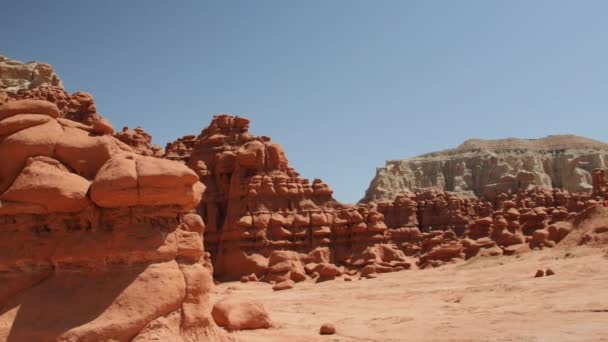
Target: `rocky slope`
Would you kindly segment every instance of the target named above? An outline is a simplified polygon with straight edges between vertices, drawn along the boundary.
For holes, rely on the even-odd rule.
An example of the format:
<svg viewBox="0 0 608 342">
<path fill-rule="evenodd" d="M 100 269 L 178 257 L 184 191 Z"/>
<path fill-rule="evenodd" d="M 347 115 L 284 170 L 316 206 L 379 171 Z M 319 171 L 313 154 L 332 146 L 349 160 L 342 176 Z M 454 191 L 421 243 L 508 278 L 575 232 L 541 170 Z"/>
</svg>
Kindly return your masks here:
<svg viewBox="0 0 608 342">
<path fill-rule="evenodd" d="M 554 135 L 538 139 L 516 139 L 484 140 L 476 139 L 468 140 L 456 148 L 427 154 L 412 158 L 401 160 L 388 161 L 385 167 L 377 169 L 376 175 L 371 182 L 362 201 L 392 200 L 399 193 L 427 187 L 437 187 L 443 190 L 484 197 L 493 198 L 502 192 L 515 191 L 534 185 L 547 188 L 561 188 L 574 192 L 589 192 L 592 188 L 592 173 L 595 168 L 608 168 L 608 144 L 574 135 Z"/>
</svg>

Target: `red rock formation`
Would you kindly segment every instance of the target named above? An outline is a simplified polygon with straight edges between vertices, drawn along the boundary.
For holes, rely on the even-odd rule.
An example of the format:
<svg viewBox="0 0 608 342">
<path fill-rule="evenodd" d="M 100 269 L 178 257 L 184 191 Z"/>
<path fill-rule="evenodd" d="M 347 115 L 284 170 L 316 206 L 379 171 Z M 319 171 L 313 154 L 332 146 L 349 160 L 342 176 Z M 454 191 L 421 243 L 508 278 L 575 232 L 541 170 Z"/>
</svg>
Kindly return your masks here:
<svg viewBox="0 0 608 342">
<path fill-rule="evenodd" d="M 217 275 L 225 279 L 262 280 L 273 283 L 304 280 L 308 277 L 321 281 L 347 274 L 373 277 L 377 273 L 407 269 L 415 259 L 420 267 L 437 266 L 449 261 L 480 255 L 510 254 L 530 248 L 553 247 L 572 230 L 566 222 L 583 210 L 598 203 L 592 196 L 531 187 L 521 190 L 496 193 L 489 200 L 469 198 L 432 188 L 401 194 L 392 201 L 354 205 L 347 205 L 336 202 L 328 185 L 317 179 L 310 183 L 290 167 L 282 147 L 267 137 L 256 137 L 249 132 L 249 119 L 218 114 L 199 136 L 187 135 L 168 145 L 164 157 L 186 164 L 190 169 L 147 156 L 161 157 L 160 149 L 151 147 L 151 136 L 138 127 L 134 131 L 126 128 L 112 137 L 111 125 L 103 119 L 81 120 L 89 125 L 66 119 L 66 111 L 49 102 L 12 99 L 0 105 L 0 154 L 10 162 L 0 165 L 0 215 L 47 215 L 59 212 L 74 213 L 125 208 L 176 206 L 181 209 L 167 210 L 166 215 L 182 214 L 200 200 L 202 189 L 196 182 L 198 176 L 207 185 L 204 197 L 197 210 L 206 221 L 205 244 L 210 254 L 205 254 L 198 241 L 189 239 L 182 255 L 200 259 L 207 270 L 214 268 L 204 260 L 212 259 Z M 598 172 L 594 175 L 595 197 L 605 193 L 603 176 Z M 89 104 L 87 111 L 95 111 L 92 99 L 73 103 Z M 166 216 L 163 210 L 153 215 Z"/>
<path fill-rule="evenodd" d="M 200 216 L 188 213 L 199 203 L 203 188 L 196 174 L 182 164 L 166 160 L 139 155 L 109 134 L 98 134 L 93 127 L 60 117 L 61 111 L 56 104 L 38 100 L 14 100 L 0 105 L 0 273 L 0 340 L 15 341 L 146 341 L 160 337 L 167 341 L 223 340 L 224 336 L 211 319 L 208 295 L 214 281 L 204 264 L 202 233 L 205 226 Z"/>
<path fill-rule="evenodd" d="M 287 158 L 281 146 L 267 137 L 256 137 L 249 132 L 249 119 L 227 115 L 217 115 L 198 137 L 187 136 L 167 145 L 165 157 L 184 162 L 198 174 L 207 187 L 204 198 L 198 210 L 207 223 L 205 238 L 206 247 L 211 253 L 217 275 L 225 279 L 236 279 L 253 274 L 273 282 L 294 274 L 297 282 L 306 278 L 300 266 L 317 257 L 309 255 L 320 248 L 327 251 L 327 262 L 344 263 L 364 252 L 366 248 L 387 241 L 386 228 L 382 215 L 374 207 L 365 205 L 354 206 L 340 204 L 332 198 L 332 190 L 318 178 L 311 183 L 289 166 Z M 288 250 L 293 252 L 293 264 L 286 275 L 278 278 L 272 267 L 273 251 Z"/>
<path fill-rule="evenodd" d="M 42 100 L 54 103 L 58 108 L 60 113 L 59 116 L 63 118 L 90 126 L 93 132 L 105 134 L 114 134 L 114 130 L 111 124 L 97 112 L 94 100 L 90 94 L 82 92 L 77 92 L 71 95 L 61 88 L 57 87 L 41 87 L 28 90 L 22 90 L 16 93 L 2 93 L 5 100 L 29 99 Z M 134 131 L 125 126 L 122 131 L 115 134 L 115 137 L 129 146 L 137 153 L 146 156 L 162 157 L 165 153 L 160 146 L 151 144 L 153 138 L 140 127 L 135 128 Z"/>
<path fill-rule="evenodd" d="M 331 189 L 318 179 L 310 183 L 289 166 L 284 150 L 267 137 L 256 137 L 249 132 L 249 119 L 218 114 L 197 138 L 190 134 L 167 145 L 165 157 L 185 163 L 198 174 L 208 188 L 198 210 L 208 225 L 205 237 L 206 247 L 211 253 L 217 275 L 224 279 L 260 279 L 273 283 L 304 280 L 307 276 L 320 280 L 344 273 L 366 275 L 409 268 L 408 256 L 416 257 L 421 267 L 436 266 L 456 258 L 469 258 L 475 255 L 512 254 L 525 248 L 539 248 L 554 246 L 568 231 L 552 224 L 570 219 L 576 213 L 593 204 L 589 195 L 571 194 L 565 191 L 527 187 L 523 190 L 496 193 L 488 200 L 480 200 L 432 188 L 401 194 L 392 201 L 356 205 L 344 205 L 333 200 Z M 346 267 L 341 271 L 332 263 Z"/>
<path fill-rule="evenodd" d="M 94 100 L 90 94 L 83 92 L 76 92 L 71 95 L 61 87 L 49 86 L 39 87 L 27 90 L 21 90 L 17 92 L 8 92 L 3 95 L 10 100 L 29 99 L 42 100 L 54 103 L 60 111 L 60 117 L 88 125 L 92 125 L 102 117 L 97 112 Z"/>
<path fill-rule="evenodd" d="M 142 128 L 139 126 L 132 130 L 127 127 L 123 127 L 122 131 L 115 134 L 116 138 L 129 146 L 137 153 L 146 156 L 162 157 L 164 154 L 164 152 L 160 146 L 156 145 L 152 145 L 152 136 L 145 132 Z"/>
<path fill-rule="evenodd" d="M 588 208 L 597 206 L 605 201 L 599 191 L 595 191 L 597 200 L 589 194 L 577 194 L 558 189 L 550 189 L 533 187 L 513 193 L 501 193 L 494 197 L 492 201 L 463 198 L 457 195 L 432 188 L 399 195 L 392 201 L 385 201 L 377 204 L 378 210 L 385 215 L 391 241 L 399 245 L 406 255 L 419 258 L 418 263 L 420 267 L 436 266 L 455 259 L 469 258 L 476 255 L 490 255 L 511 254 L 533 248 L 554 247 L 572 231 L 572 222 L 580 213 Z M 600 171 L 594 181 L 600 189 Z"/>
<path fill-rule="evenodd" d="M 173 142 L 167 143 L 165 150 L 164 158 L 177 161 L 184 162 L 184 163 L 189 160 L 195 143 L 196 143 L 196 135 L 190 134 L 182 137 Z"/>
</svg>

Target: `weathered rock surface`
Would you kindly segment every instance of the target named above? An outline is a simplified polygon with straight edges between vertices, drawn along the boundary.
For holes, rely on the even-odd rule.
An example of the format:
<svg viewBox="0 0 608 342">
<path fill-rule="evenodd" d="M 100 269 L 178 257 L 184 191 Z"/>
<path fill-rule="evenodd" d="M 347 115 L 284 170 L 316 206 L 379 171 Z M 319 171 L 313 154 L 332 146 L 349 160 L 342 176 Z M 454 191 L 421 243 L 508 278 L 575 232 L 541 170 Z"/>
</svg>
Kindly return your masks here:
<svg viewBox="0 0 608 342">
<path fill-rule="evenodd" d="M 0 283 L 0 341 L 146 341 L 161 336 L 168 341 L 224 340 L 225 336 L 213 322 L 208 296 L 213 286 L 212 276 L 205 266 L 202 236 L 204 225 L 199 216 L 189 213 L 199 202 L 204 188 L 195 173 L 182 164 L 166 160 L 138 155 L 133 150 L 110 135 L 96 132 L 92 127 L 59 117 L 59 110 L 55 104 L 39 100 L 12 100 L 0 105 L 0 125 L 3 129 L 0 140 Z"/>
<path fill-rule="evenodd" d="M 141 127 L 137 127 L 132 130 L 127 127 L 123 127 L 122 131 L 116 133 L 115 137 L 119 140 L 130 146 L 137 153 L 146 156 L 162 157 L 164 153 L 163 149 L 157 145 L 152 145 L 152 137 L 147 133 Z"/>
<path fill-rule="evenodd" d="M 0 55 L 0 103 L 9 100 L 42 100 L 53 103 L 59 111 L 59 116 L 77 122 L 92 126 L 96 133 L 112 134 L 113 130 L 108 121 L 103 120 L 97 112 L 93 98 L 90 94 L 83 92 L 77 92 L 71 95 L 64 89 L 61 81 L 51 66 L 44 63 L 36 62 L 22 63 Z M 34 114 L 21 112 L 19 114 Z"/>
<path fill-rule="evenodd" d="M 197 136 L 186 136 L 167 146 L 165 157 L 183 162 L 196 172 L 207 187 L 198 211 L 207 223 L 205 238 L 206 249 L 211 253 L 216 275 L 222 279 L 236 279 L 253 274 L 265 281 L 276 283 L 288 280 L 301 281 L 307 278 L 303 266 L 311 262 L 322 263 L 346 263 L 357 269 L 366 266 L 366 261 L 362 259 L 362 253 L 371 253 L 367 249 L 387 241 L 386 228 L 382 214 L 368 205 L 346 205 L 336 202 L 328 185 L 317 179 L 312 182 L 303 178 L 291 167 L 281 146 L 265 136 L 257 137 L 249 133 L 249 119 L 227 115 L 216 115 L 208 127 Z M 361 260 L 360 264 L 353 264 L 350 260 Z M 375 256 L 367 259 L 376 260 Z"/>
<path fill-rule="evenodd" d="M 608 206 L 606 199 L 598 187 L 605 182 L 596 171 L 597 178 L 592 195 L 588 193 L 571 193 L 564 190 L 535 187 L 509 194 L 502 193 L 492 201 L 474 199 L 434 188 L 405 193 L 398 196 L 392 201 L 370 202 L 371 206 L 377 206 L 379 212 L 385 215 L 388 228 L 389 241 L 398 245 L 407 256 L 416 258 L 419 267 L 438 266 L 450 261 L 466 259 L 476 256 L 510 254 L 519 253 L 536 248 L 554 247 L 567 237 L 589 211 Z M 598 240 L 600 245 L 604 243 L 594 235 L 586 239 L 579 236 L 578 239 L 588 244 Z"/>
<path fill-rule="evenodd" d="M 89 94 L 84 92 L 77 92 L 70 94 L 61 87 L 51 86 L 45 86 L 26 90 L 21 90 L 17 92 L 12 92 L 0 89 L 0 102 L 4 98 L 10 100 L 22 100 L 26 99 L 35 100 L 41 100 L 53 103 L 59 110 L 59 117 L 69 119 L 74 124 L 81 123 L 91 127 L 96 133 L 112 134 L 113 129 L 108 121 L 103 121 L 101 124 L 97 123 L 103 119 L 97 111 L 93 97 Z"/>
<path fill-rule="evenodd" d="M 184 162 L 184 163 L 189 160 L 193 149 L 196 142 L 196 135 L 192 134 L 188 134 L 172 142 L 166 144 L 164 158 L 177 161 Z"/>
<path fill-rule="evenodd" d="M 113 127 L 109 121 L 103 118 L 97 111 L 95 103 L 92 95 L 82 92 L 77 92 L 71 95 L 61 88 L 57 87 L 41 87 L 28 90 L 23 90 L 16 93 L 0 91 L 0 102 L 4 101 L 9 104 L 15 100 L 44 100 L 39 103 L 53 103 L 58 110 L 58 116 L 62 119 L 68 119 L 61 122 L 65 125 L 82 129 L 93 133 L 113 135 L 119 140 L 132 148 L 135 153 L 146 156 L 162 157 L 164 153 L 163 149 L 157 145 L 152 145 L 152 137 L 139 127 L 132 130 L 127 127 L 123 127 L 122 131 L 115 133 Z M 2 132 L 2 127 L 0 127 L 0 132 Z"/>
<path fill-rule="evenodd" d="M 44 63 L 32 61 L 33 62 L 23 63 L 0 55 L 0 91 L 16 92 L 22 90 L 30 90 L 38 87 L 51 86 L 63 88 L 62 81 L 55 72 L 51 65 Z"/>
<path fill-rule="evenodd" d="M 592 173 L 595 168 L 608 168 L 608 144 L 590 139 L 571 135 L 553 135 L 538 139 L 510 139 L 489 140 L 471 139 L 456 148 L 422 155 L 417 157 L 401 160 L 388 161 L 385 167 L 378 169 L 362 201 L 392 200 L 395 196 L 405 191 L 413 191 L 419 188 L 436 187 L 442 190 L 469 194 L 481 197 L 493 198 L 502 192 L 524 190 L 530 186 L 538 186 L 548 188 L 561 188 L 573 192 L 590 192 L 592 188 Z"/>
<path fill-rule="evenodd" d="M 69 120 L 66 124 L 99 134 L 114 134 L 114 129 L 109 121 L 103 118 L 98 112 L 92 95 L 84 92 L 77 92 L 70 94 L 64 89 L 61 82 L 50 65 L 36 62 L 32 62 L 25 64 L 0 56 L 0 103 L 10 100 L 44 100 L 39 103 L 54 103 L 58 111 L 58 116 Z M 136 153 L 147 156 L 162 157 L 165 153 L 159 145 L 152 145 L 152 137 L 139 127 L 132 130 L 125 126 L 122 131 L 115 134 L 116 138 L 132 148 Z M 77 125 L 83 123 L 86 127 Z M 2 134 L 2 127 L 0 127 L 0 134 Z"/>
<path fill-rule="evenodd" d="M 553 247 L 571 231 L 570 220 L 586 208 L 597 204 L 605 190 L 605 180 L 601 170 L 592 170 L 593 178 L 589 180 L 594 193 L 573 193 L 557 188 L 549 189 L 530 182 L 520 188 L 506 189 L 480 200 L 463 192 L 449 192 L 437 187 L 401 193 L 391 200 L 355 205 L 342 204 L 332 199 L 332 190 L 318 179 L 310 183 L 290 167 L 283 149 L 268 137 L 256 137 L 249 132 L 249 119 L 218 114 L 198 136 L 187 135 L 167 145 L 165 157 L 185 163 L 199 176 L 206 186 L 204 198 L 197 210 L 207 223 L 205 238 L 206 249 L 210 252 L 216 274 L 221 279 L 249 281 L 257 279 L 275 284 L 301 281 L 311 278 L 317 281 L 333 279 L 344 274 L 372 277 L 379 273 L 409 269 L 415 264 L 420 267 L 436 266 L 477 256 L 487 256 L 518 253 L 535 248 Z"/>
<path fill-rule="evenodd" d="M 221 300 L 213 306 L 212 314 L 215 321 L 218 325 L 229 330 L 264 329 L 272 327 L 272 323 L 264 306 L 261 302 L 254 300 L 233 297 Z"/>
</svg>

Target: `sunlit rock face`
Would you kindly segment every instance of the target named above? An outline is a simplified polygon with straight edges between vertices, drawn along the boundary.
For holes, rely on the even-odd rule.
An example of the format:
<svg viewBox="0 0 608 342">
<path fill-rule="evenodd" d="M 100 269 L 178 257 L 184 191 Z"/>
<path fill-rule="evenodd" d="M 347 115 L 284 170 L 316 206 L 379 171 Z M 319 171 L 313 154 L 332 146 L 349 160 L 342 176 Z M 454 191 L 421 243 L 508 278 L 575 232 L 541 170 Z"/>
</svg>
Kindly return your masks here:
<svg viewBox="0 0 608 342">
<path fill-rule="evenodd" d="M 391 199 L 401 192 L 414 190 L 418 188 L 437 187 L 443 190 L 471 194 L 480 197 L 494 197 L 502 192 L 524 189 L 531 185 L 549 188 L 562 188 L 572 192 L 590 192 L 592 188 L 592 173 L 594 169 L 608 167 L 608 144 L 590 139 L 571 135 L 555 135 L 537 139 L 517 139 L 513 138 L 496 140 L 471 139 L 456 148 L 427 154 L 408 159 L 388 161 L 385 167 L 378 169 L 362 201 L 382 200 Z"/>
<path fill-rule="evenodd" d="M 301 177 L 289 164 L 283 148 L 266 136 L 255 136 L 249 132 L 250 119 L 229 115 L 215 115 L 211 122 L 197 137 L 187 135 L 168 145 L 166 149 L 169 158 L 183 162 L 196 172 L 207 187 L 198 211 L 208 224 L 205 235 L 206 247 L 213 259 L 216 275 L 221 279 L 238 279 L 243 276 L 254 274 L 268 281 L 280 281 L 290 277 L 297 281 L 305 280 L 303 265 L 310 262 L 347 264 L 370 247 L 387 242 L 386 227 L 381 214 L 370 205 L 345 205 L 334 200 L 330 187 L 319 179 L 310 181 Z"/>
<path fill-rule="evenodd" d="M 10 59 L 10 58 L 0 55 L 0 91 L 17 92 L 23 90 L 31 90 L 38 87 L 50 86 L 63 88 L 62 81 L 55 72 L 51 65 L 44 63 L 34 61 L 26 63 Z"/>
<path fill-rule="evenodd" d="M 57 104 L 48 101 L 27 99 L 17 100 L 4 98 L 0 105 L 0 256 L 0 341 L 149 341 L 156 335 L 172 341 L 224 340 L 224 335 L 211 318 L 208 296 L 214 282 L 204 257 L 203 239 L 204 223 L 198 215 L 191 213 L 200 201 L 205 188 L 195 173 L 181 163 L 138 154 L 130 147 L 112 136 L 109 130 L 63 118 Z"/>
</svg>

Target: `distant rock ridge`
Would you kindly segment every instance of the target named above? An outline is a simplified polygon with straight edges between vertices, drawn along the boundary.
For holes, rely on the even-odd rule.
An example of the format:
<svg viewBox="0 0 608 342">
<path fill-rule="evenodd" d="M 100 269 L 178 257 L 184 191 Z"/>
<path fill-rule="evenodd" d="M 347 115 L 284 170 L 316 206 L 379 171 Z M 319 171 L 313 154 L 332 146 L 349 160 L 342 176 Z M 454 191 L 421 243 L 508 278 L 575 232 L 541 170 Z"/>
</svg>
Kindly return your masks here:
<svg viewBox="0 0 608 342">
<path fill-rule="evenodd" d="M 516 191 L 532 185 L 550 188 L 558 187 L 574 192 L 590 192 L 592 188 L 592 171 L 597 168 L 606 168 L 608 164 L 608 144 L 595 140 L 574 135 L 550 135 L 539 139 L 525 139 L 511 138 L 492 140 L 470 139 L 455 148 L 425 154 L 408 159 L 387 161 L 385 167 L 378 169 L 362 201 L 390 200 L 400 193 L 422 188 L 437 187 L 445 191 L 450 191 L 483 197 L 493 198 L 501 192 Z"/>
<path fill-rule="evenodd" d="M 38 87 L 47 86 L 53 86 L 63 88 L 62 81 L 49 64 L 34 61 L 26 63 L 14 60 L 4 56 L 0 55 L 0 91 L 17 92 L 21 90 L 30 90 Z"/>
</svg>

